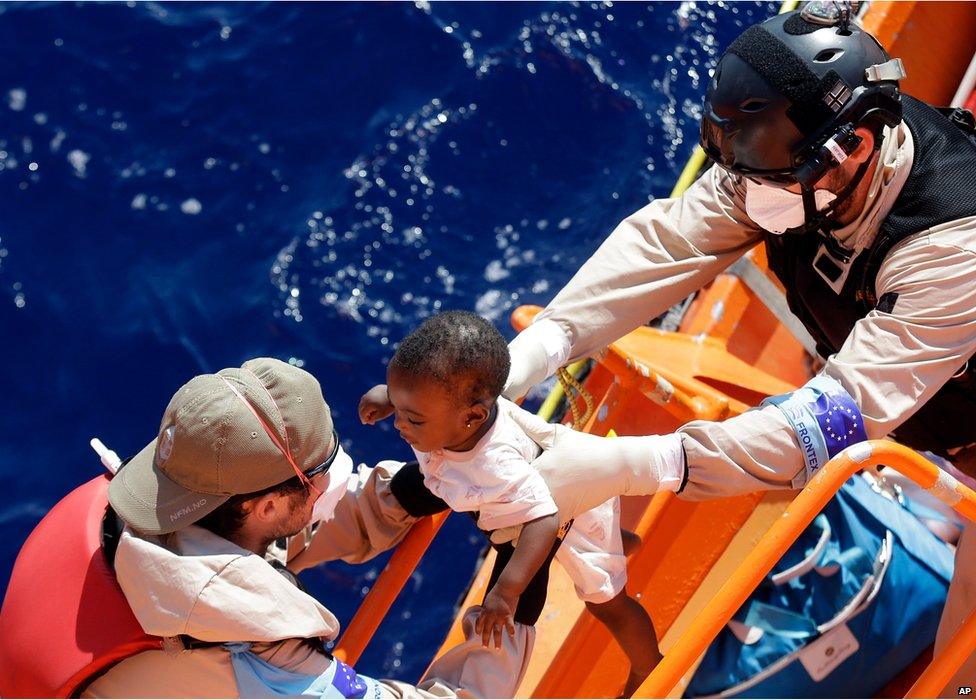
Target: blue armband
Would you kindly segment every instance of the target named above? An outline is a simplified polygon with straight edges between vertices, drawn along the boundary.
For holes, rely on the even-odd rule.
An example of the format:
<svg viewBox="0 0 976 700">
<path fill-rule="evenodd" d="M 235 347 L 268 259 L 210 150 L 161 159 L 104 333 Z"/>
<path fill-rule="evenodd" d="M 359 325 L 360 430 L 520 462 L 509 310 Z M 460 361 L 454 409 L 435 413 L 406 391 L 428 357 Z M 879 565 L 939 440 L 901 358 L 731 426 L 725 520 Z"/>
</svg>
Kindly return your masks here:
<svg viewBox="0 0 976 700">
<path fill-rule="evenodd" d="M 856 403 L 839 382 L 825 375 L 818 375 L 796 391 L 766 399 L 760 406 L 773 405 L 781 410 L 794 429 L 804 457 L 805 473 L 807 481 L 831 458 L 849 446 L 867 440 L 863 418 Z"/>
<path fill-rule="evenodd" d="M 338 659 L 333 658 L 326 670 L 317 676 L 288 670 L 275 666 L 251 651 L 251 643 L 224 643 L 224 648 L 229 652 L 240 698 L 267 698 L 362 699 L 375 700 L 381 697 L 381 689 L 375 679 L 357 674 L 354 669 Z"/>
</svg>

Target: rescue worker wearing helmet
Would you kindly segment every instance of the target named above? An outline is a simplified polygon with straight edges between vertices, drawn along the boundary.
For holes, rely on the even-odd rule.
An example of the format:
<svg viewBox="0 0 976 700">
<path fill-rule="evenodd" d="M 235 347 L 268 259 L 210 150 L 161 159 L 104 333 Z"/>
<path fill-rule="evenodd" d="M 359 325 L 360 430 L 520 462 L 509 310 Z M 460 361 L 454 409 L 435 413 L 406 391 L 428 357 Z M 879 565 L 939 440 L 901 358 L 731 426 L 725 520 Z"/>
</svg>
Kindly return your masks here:
<svg viewBox="0 0 976 700">
<path fill-rule="evenodd" d="M 655 200 L 623 221 L 535 320 L 510 345 L 512 364 L 506 395 L 515 399 L 567 362 L 589 356 L 698 290 L 757 244 L 764 243 L 771 268 L 785 287 L 789 307 L 812 337 L 825 364 L 819 375 L 798 391 L 723 422 L 692 421 L 671 435 L 604 439 L 540 423 L 524 427 L 548 450 L 536 461 L 566 518 L 619 493 L 642 494 L 671 489 L 684 498 L 698 500 L 769 489 L 802 487 L 829 458 L 854 442 L 890 435 L 909 446 L 934 452 L 975 476 L 976 381 L 969 366 L 976 347 L 976 134 L 898 89 L 903 66 L 851 20 L 841 3 L 811 3 L 808 11 L 785 13 L 744 31 L 716 65 L 707 94 L 700 143 L 715 163 L 681 197 Z M 976 577 L 976 541 L 964 533 L 936 648 L 945 643 L 976 602 L 963 588 Z M 956 685 L 971 685 L 976 665 L 971 659 Z M 827 4 L 840 11 L 833 17 L 814 14 Z"/>
</svg>

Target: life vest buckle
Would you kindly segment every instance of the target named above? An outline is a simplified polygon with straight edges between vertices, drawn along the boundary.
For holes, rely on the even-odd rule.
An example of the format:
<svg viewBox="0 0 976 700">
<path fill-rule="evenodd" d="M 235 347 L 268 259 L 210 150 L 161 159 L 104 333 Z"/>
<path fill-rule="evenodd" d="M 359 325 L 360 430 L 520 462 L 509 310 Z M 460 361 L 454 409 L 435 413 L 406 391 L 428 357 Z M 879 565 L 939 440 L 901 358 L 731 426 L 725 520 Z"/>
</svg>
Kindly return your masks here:
<svg viewBox="0 0 976 700">
<path fill-rule="evenodd" d="M 162 648 L 165 653 L 170 656 L 177 656 L 191 651 L 191 649 L 185 642 L 182 636 L 178 635 L 176 636 L 163 637 L 161 641 Z"/>
</svg>

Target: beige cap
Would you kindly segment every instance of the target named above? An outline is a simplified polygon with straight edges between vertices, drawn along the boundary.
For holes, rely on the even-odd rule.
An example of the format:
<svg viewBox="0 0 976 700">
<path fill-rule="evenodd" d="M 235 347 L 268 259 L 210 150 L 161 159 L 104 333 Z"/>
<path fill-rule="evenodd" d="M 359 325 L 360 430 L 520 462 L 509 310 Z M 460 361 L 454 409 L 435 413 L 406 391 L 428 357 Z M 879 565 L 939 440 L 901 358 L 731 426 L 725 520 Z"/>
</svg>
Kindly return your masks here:
<svg viewBox="0 0 976 700">
<path fill-rule="evenodd" d="M 273 358 L 259 358 L 247 361 L 241 368 L 223 369 L 217 374 L 195 376 L 176 393 L 164 412 L 158 436 L 122 468 L 109 484 L 109 501 L 119 516 L 135 529 L 148 534 L 167 534 L 196 522 L 235 495 L 255 492 L 279 484 L 296 475 L 292 466 L 268 434 L 262 422 L 270 428 L 303 472 L 323 463 L 331 455 L 333 428 L 332 417 L 317 380 L 308 372 Z M 228 382 L 241 394 L 238 398 Z"/>
</svg>

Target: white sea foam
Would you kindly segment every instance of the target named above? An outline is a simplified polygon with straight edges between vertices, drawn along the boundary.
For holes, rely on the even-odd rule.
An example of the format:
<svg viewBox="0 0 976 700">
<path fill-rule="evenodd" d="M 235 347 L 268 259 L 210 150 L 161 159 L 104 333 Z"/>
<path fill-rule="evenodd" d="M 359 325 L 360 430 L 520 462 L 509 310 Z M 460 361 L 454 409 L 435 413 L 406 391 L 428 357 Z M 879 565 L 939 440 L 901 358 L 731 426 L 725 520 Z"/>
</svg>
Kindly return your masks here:
<svg viewBox="0 0 976 700">
<path fill-rule="evenodd" d="M 189 198 L 181 203 L 180 208 L 183 213 L 189 215 L 198 215 L 202 210 L 202 205 L 200 201 L 194 198 Z"/>
<path fill-rule="evenodd" d="M 500 317 L 504 310 L 502 305 L 503 295 L 502 291 L 497 289 L 490 289 L 479 296 L 475 303 L 475 309 L 476 313 L 489 320 L 495 321 Z"/>
<path fill-rule="evenodd" d="M 59 129 L 52 138 L 50 142 L 50 151 L 53 153 L 57 153 L 59 150 L 62 143 L 66 137 L 66 133 L 62 130 Z"/>
<path fill-rule="evenodd" d="M 67 155 L 67 159 L 73 168 L 77 177 L 82 178 L 86 177 L 87 171 L 87 165 L 91 158 L 90 154 L 87 153 L 78 149 L 73 149 Z"/>
<path fill-rule="evenodd" d="M 15 88 L 8 91 L 7 98 L 8 107 L 13 111 L 21 111 L 26 107 L 27 93 L 23 88 Z"/>
<path fill-rule="evenodd" d="M 484 273 L 485 280 L 489 282 L 496 282 L 510 275 L 509 271 L 505 269 L 501 261 L 497 260 L 492 260 L 486 267 Z"/>
</svg>

